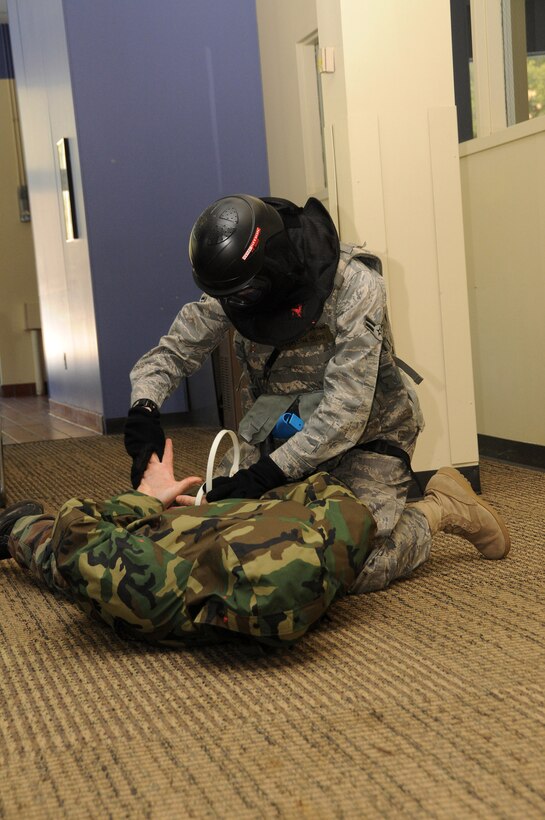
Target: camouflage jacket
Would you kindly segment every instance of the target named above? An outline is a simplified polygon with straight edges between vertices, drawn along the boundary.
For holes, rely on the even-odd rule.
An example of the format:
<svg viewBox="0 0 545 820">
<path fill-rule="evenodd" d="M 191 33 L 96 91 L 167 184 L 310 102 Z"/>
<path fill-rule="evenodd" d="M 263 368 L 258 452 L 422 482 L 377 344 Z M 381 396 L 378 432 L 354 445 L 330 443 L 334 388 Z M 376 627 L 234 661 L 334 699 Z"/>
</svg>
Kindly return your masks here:
<svg viewBox="0 0 545 820">
<path fill-rule="evenodd" d="M 252 342 L 235 333 L 235 348 L 246 379 L 241 389 L 244 417 L 238 431 L 244 441 L 256 446 L 266 439 L 281 414 L 294 405 L 305 422 L 303 429 L 273 451 L 272 458 L 292 480 L 312 472 L 357 444 L 382 439 L 401 447 L 413 443 L 423 422 L 417 399 L 409 379 L 398 368 L 393 357 L 393 341 L 386 308 L 386 292 L 382 276 L 358 257 L 364 249 L 341 243 L 341 254 L 333 288 L 316 325 L 297 341 L 281 349 L 265 381 L 264 370 L 274 348 Z M 150 398 L 160 405 L 180 383 L 181 379 L 194 373 L 218 344 L 231 325 L 218 300 L 204 295 L 201 300 L 184 306 L 159 344 L 140 359 L 131 371 L 132 399 Z"/>
<path fill-rule="evenodd" d="M 48 537 L 44 538 L 44 516 L 20 518 L 12 532 L 11 547 L 15 559 L 51 588 L 69 595 L 88 615 L 106 622 L 123 636 L 168 645 L 207 643 L 224 640 L 234 633 L 268 644 L 281 645 L 295 641 L 318 621 L 332 602 L 349 591 L 367 558 L 375 524 L 370 512 L 349 490 L 322 472 L 302 482 L 275 489 L 259 500 L 226 500 L 197 507 L 163 507 L 160 501 L 135 491 L 122 494 L 102 503 L 88 499 L 71 499 L 61 508 Z"/>
</svg>

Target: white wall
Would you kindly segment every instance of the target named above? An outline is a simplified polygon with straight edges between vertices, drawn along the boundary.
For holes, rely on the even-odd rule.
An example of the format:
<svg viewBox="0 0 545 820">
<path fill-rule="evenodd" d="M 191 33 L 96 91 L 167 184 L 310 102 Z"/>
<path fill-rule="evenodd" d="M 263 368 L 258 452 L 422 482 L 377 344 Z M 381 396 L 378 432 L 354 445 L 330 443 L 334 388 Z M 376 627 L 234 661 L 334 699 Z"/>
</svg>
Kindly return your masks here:
<svg viewBox="0 0 545 820">
<path fill-rule="evenodd" d="M 315 17 L 311 3 L 270 2 L 257 0 L 272 193 L 304 200 L 300 170 L 304 149 L 298 136 L 301 102 L 293 61 L 297 38 L 306 37 L 317 22 L 320 44 L 335 49 L 335 72 L 322 75 L 330 197 L 337 202 L 341 239 L 367 243 L 367 248 L 382 257 L 388 286 L 392 320 L 399 355 L 418 369 L 426 379 L 419 389 L 427 424 L 413 461 L 418 470 L 434 469 L 442 464 L 471 465 L 478 461 L 462 214 L 456 116 L 454 104 L 449 3 L 432 0 L 412 0 L 409 13 L 400 13 L 399 0 L 384 0 L 380 3 L 363 0 L 315 0 Z"/>
<path fill-rule="evenodd" d="M 308 196 L 305 168 L 305 154 L 303 141 L 302 116 L 298 87 L 298 70 L 296 45 L 317 30 L 316 0 L 257 0 L 258 35 L 262 70 L 262 82 L 265 105 L 265 122 L 271 195 L 284 197 L 302 205 Z"/>
<path fill-rule="evenodd" d="M 479 433 L 513 441 L 545 445 L 545 159 L 545 123 L 535 120 L 515 126 L 497 135 L 463 144 L 460 148 L 474 361 L 478 428 Z"/>
<path fill-rule="evenodd" d="M 0 287 L 2 295 L 0 301 L 0 380 L 3 385 L 28 385 L 35 381 L 35 373 L 30 333 L 25 328 L 25 304 L 38 302 L 38 296 L 31 223 L 21 223 L 18 202 L 18 185 L 16 144 L 13 127 L 13 112 L 10 100 L 10 80 L 2 79 L 0 83 Z"/>
</svg>

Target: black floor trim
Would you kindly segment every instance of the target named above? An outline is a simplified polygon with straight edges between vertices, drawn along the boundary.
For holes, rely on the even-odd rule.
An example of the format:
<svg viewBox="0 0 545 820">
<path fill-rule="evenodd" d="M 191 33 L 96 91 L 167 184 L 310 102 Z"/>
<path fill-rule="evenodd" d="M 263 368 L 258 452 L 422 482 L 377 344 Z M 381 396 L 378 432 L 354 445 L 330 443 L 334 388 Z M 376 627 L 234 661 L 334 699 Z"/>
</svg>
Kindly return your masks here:
<svg viewBox="0 0 545 820">
<path fill-rule="evenodd" d="M 503 439 L 486 435 L 478 434 L 478 440 L 479 452 L 481 456 L 493 458 L 524 466 L 545 470 L 545 446 Z"/>
<path fill-rule="evenodd" d="M 478 465 L 472 465 L 464 467 L 455 467 L 469 482 L 476 493 L 481 494 L 480 470 Z M 422 493 L 414 479 L 409 489 L 408 500 L 413 501 L 422 497 Z M 423 471 L 417 472 L 418 479 L 424 489 L 430 479 L 437 471 L 433 470 L 431 471 Z"/>
</svg>

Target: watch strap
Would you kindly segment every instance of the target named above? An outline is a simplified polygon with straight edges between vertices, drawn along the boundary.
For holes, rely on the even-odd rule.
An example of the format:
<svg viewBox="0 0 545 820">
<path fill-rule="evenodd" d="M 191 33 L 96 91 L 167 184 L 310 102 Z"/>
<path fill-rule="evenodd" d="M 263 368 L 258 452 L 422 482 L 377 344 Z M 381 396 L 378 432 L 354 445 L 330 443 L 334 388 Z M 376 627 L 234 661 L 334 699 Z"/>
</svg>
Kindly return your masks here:
<svg viewBox="0 0 545 820">
<path fill-rule="evenodd" d="M 142 407 L 151 413 L 152 412 L 158 410 L 157 404 L 153 401 L 149 399 L 143 398 L 145 399 L 140 399 L 136 401 L 131 405 L 131 409 L 138 407 Z"/>
</svg>

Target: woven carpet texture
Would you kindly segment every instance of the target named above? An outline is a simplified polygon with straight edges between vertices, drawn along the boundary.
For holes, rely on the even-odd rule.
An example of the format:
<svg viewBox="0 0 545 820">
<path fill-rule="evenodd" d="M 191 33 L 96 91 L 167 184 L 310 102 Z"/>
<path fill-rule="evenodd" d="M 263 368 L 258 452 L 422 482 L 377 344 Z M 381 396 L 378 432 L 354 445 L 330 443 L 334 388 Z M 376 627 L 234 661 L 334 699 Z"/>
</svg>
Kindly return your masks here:
<svg viewBox="0 0 545 820">
<path fill-rule="evenodd" d="M 487 461 L 480 464 L 483 495 L 503 514 L 512 534 L 512 552 L 503 562 L 484 561 L 471 545 L 454 535 L 435 538 L 431 559 L 411 577 L 379 593 L 345 598 L 330 609 L 330 618 L 290 650 L 255 655 L 234 645 L 195 650 L 168 650 L 126 642 L 38 584 L 11 560 L 0 562 L 0 818 L 525 818 L 545 817 L 545 732 L 544 535 L 545 473 Z M 40 498 L 51 513 L 71 495 L 105 497 L 128 488 L 129 463 L 120 436 L 97 437 L 14 445 L 4 448 L 8 503 L 25 498 Z M 214 429 L 172 430 L 177 475 L 204 471 Z"/>
</svg>

